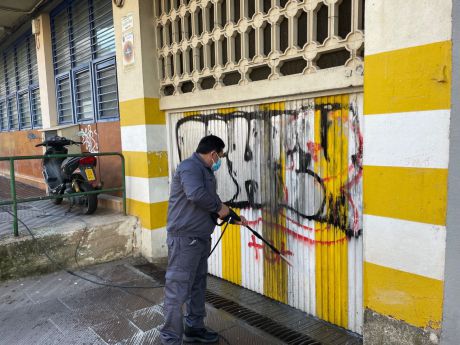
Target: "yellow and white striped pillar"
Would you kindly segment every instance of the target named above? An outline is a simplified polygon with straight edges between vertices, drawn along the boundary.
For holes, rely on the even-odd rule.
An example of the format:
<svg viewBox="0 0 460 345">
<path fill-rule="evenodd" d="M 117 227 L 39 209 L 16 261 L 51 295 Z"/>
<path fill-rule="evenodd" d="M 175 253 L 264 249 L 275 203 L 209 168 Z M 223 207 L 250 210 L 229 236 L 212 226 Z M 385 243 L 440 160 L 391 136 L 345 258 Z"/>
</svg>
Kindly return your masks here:
<svg viewBox="0 0 460 345">
<path fill-rule="evenodd" d="M 127 1 L 122 8 L 113 7 L 115 32 L 121 132 L 122 150 L 126 160 L 126 180 L 128 213 L 139 217 L 141 228 L 138 241 L 142 255 L 148 259 L 165 256 L 167 252 L 165 247 L 167 202 L 169 190 L 168 181 L 168 167 L 166 125 L 165 113 L 159 109 L 159 85 L 153 18 L 153 1 Z M 126 46 L 123 42 L 132 42 L 132 56 L 127 55 Z"/>
<path fill-rule="evenodd" d="M 401 332 L 408 334 L 394 333 L 399 337 L 413 340 L 429 328 L 431 340 L 438 337 L 441 328 L 445 255 L 447 186 L 451 82 L 451 0 L 430 1 L 410 0 L 366 1 L 366 18 L 364 100 L 365 127 L 363 192 L 364 198 L 364 301 L 367 312 L 364 333 L 366 341 L 366 328 L 371 329 L 373 318 L 383 316 L 377 323 L 383 335 L 388 336 L 385 327 L 401 323 Z M 394 318 L 396 322 L 380 323 L 386 317 Z"/>
</svg>

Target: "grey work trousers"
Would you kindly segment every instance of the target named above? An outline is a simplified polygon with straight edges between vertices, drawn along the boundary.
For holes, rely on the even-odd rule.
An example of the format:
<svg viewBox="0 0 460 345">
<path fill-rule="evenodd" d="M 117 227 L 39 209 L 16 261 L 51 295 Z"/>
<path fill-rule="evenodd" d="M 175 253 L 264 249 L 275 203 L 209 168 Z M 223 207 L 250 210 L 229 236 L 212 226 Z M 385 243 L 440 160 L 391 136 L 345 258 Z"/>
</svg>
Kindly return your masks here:
<svg viewBox="0 0 460 345">
<path fill-rule="evenodd" d="M 183 322 L 183 313 L 182 308 L 184 303 L 186 303 L 186 308 L 185 321 L 187 326 L 195 328 L 204 328 L 205 306 L 205 296 L 207 272 L 207 261 L 211 246 L 211 239 L 198 238 L 194 237 L 174 237 L 168 235 L 167 241 L 168 249 L 168 265 L 166 276 L 164 307 L 165 313 L 165 323 L 161 331 L 161 340 L 163 344 L 181 344 L 184 329 Z"/>
</svg>

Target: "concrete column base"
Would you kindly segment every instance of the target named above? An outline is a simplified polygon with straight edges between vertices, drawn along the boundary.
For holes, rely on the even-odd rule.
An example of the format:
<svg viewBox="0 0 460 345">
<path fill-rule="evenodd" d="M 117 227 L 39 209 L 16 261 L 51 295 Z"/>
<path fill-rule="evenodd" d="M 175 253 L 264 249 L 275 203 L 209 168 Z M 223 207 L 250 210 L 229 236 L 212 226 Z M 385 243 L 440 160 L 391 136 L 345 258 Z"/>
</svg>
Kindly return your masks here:
<svg viewBox="0 0 460 345">
<path fill-rule="evenodd" d="M 420 345 L 431 345 L 439 343 L 439 330 L 425 330 L 408 324 L 403 321 L 397 320 L 390 317 L 379 314 L 369 309 L 365 309 L 363 336 L 364 344 L 369 345 L 411 345 L 415 344 Z"/>
</svg>

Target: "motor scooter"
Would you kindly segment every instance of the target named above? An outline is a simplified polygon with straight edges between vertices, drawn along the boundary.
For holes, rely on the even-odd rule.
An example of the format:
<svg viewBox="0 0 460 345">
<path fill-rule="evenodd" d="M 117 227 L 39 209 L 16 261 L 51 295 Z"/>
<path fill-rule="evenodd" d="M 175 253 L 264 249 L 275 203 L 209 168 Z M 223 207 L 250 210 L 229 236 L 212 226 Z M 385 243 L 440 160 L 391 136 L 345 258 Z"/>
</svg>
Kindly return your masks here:
<svg viewBox="0 0 460 345">
<path fill-rule="evenodd" d="M 96 184 L 96 177 L 95 168 L 97 164 L 97 159 L 93 156 L 58 158 L 46 157 L 46 155 L 57 154 L 67 154 L 68 150 L 66 146 L 73 145 L 81 145 L 82 143 L 71 140 L 64 137 L 56 136 L 47 139 L 40 144 L 34 145 L 37 147 L 42 146 L 46 147 L 45 156 L 42 163 L 42 171 L 47 187 L 49 195 L 63 196 L 58 198 L 52 199 L 53 203 L 57 205 L 62 203 L 64 197 L 69 197 L 71 203 L 69 207 L 77 204 L 83 207 L 83 214 L 93 214 L 97 208 L 98 203 L 97 194 L 90 194 L 78 197 L 72 197 L 72 193 L 92 191 L 99 188 Z"/>
</svg>

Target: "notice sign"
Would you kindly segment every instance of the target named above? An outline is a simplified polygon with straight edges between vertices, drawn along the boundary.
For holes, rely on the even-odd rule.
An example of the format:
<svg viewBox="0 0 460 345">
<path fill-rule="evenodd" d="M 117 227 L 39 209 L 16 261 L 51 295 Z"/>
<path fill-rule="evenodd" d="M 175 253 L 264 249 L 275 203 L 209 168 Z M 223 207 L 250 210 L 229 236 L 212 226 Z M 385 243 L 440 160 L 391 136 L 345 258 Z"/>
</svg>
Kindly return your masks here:
<svg viewBox="0 0 460 345">
<path fill-rule="evenodd" d="M 126 16 L 122 17 L 122 32 L 125 32 L 132 29 L 133 27 L 133 17 L 132 13 L 131 13 Z"/>
<path fill-rule="evenodd" d="M 127 32 L 129 33 L 124 33 L 122 36 L 123 58 L 123 65 L 125 66 L 129 66 L 134 64 L 134 36 L 132 32 Z"/>
<path fill-rule="evenodd" d="M 122 42 L 123 62 L 123 66 L 130 66 L 135 63 L 134 54 L 134 45 L 133 22 L 133 15 L 134 14 L 130 13 L 121 19 L 122 33 Z"/>
</svg>

